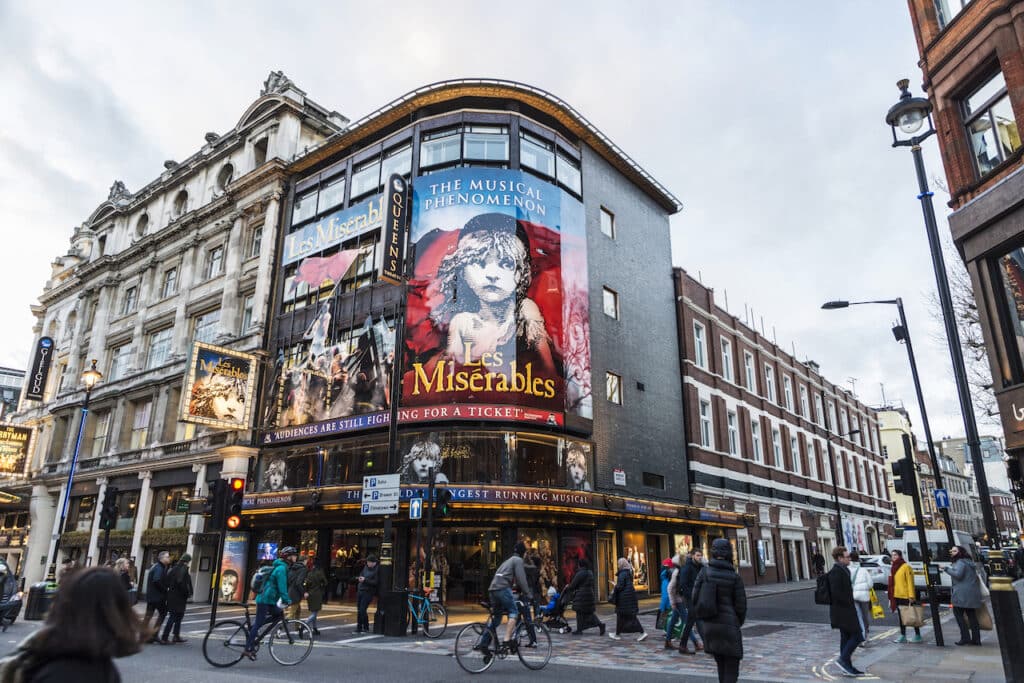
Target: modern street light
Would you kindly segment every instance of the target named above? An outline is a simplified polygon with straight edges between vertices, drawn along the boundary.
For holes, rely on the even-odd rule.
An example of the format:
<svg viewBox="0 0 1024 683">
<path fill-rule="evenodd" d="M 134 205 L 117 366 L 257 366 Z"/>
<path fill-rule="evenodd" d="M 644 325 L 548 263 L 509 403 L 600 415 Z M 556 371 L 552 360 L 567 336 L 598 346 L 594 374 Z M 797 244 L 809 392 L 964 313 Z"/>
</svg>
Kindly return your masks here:
<svg viewBox="0 0 1024 683">
<path fill-rule="evenodd" d="M 910 335 L 901 298 L 892 299 L 852 302 L 842 300 L 826 302 L 821 309 L 830 310 L 845 308 L 854 305 L 866 305 L 873 304 L 896 305 L 899 315 L 899 324 L 893 327 L 893 334 L 897 341 L 905 343 L 927 445 L 936 484 L 936 488 L 945 488 L 943 481 L 931 432 Z M 953 535 L 949 508 L 941 508 L 941 512 L 947 532 L 947 537 L 950 547 L 956 545 Z M 923 526 L 923 520 L 917 520 L 919 526 Z M 913 486 L 918 487 L 917 480 Z"/>
<path fill-rule="evenodd" d="M 845 546 L 845 536 L 842 524 L 842 514 L 838 488 L 837 471 L 835 463 L 835 457 L 832 447 L 832 438 L 833 436 L 827 415 L 828 411 L 823 408 L 823 419 L 825 423 L 827 451 L 832 483 L 833 501 L 836 514 L 836 524 L 835 529 L 837 546 Z M 860 429 L 856 429 L 841 435 L 835 435 L 840 439 L 849 437 L 859 433 Z M 822 391 L 822 405 L 826 405 L 824 398 L 824 391 Z"/>
<path fill-rule="evenodd" d="M 97 369 L 97 360 L 93 359 L 90 368 L 83 372 L 81 380 L 85 391 L 84 400 L 81 409 L 81 417 L 73 455 L 69 470 L 62 503 L 59 523 L 47 580 L 54 581 L 56 577 L 56 566 L 59 553 L 61 535 L 64 533 L 67 511 L 86 421 L 91 394 L 93 389 L 103 376 Z"/>
</svg>

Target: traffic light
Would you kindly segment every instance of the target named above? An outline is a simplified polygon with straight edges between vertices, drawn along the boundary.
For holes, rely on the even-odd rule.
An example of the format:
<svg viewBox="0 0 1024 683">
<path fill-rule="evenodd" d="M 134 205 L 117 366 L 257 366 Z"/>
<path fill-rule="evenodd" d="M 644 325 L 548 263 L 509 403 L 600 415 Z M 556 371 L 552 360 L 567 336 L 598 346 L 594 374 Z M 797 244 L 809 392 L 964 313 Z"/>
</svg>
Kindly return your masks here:
<svg viewBox="0 0 1024 683">
<path fill-rule="evenodd" d="M 322 492 L 318 489 L 316 489 L 311 492 L 310 497 L 310 505 L 306 507 L 310 511 L 316 512 L 318 510 L 322 496 Z"/>
<path fill-rule="evenodd" d="M 894 488 L 896 493 L 904 495 L 912 495 L 915 485 L 915 470 L 914 463 L 908 458 L 902 458 L 891 463 Z"/>
<path fill-rule="evenodd" d="M 101 508 L 100 513 L 100 529 L 108 531 L 114 529 L 116 525 L 118 514 L 117 497 L 119 492 L 117 488 L 112 486 L 107 486 Z"/>
<path fill-rule="evenodd" d="M 226 525 L 228 529 L 237 529 L 241 524 L 241 515 L 243 506 L 245 483 L 245 478 L 232 478 L 229 482 L 228 486 L 229 490 L 226 517 Z"/>
<path fill-rule="evenodd" d="M 438 487 L 435 489 L 434 512 L 435 516 L 442 518 L 450 515 L 452 511 L 453 506 L 452 502 L 453 498 L 451 491 L 444 487 Z"/>
<path fill-rule="evenodd" d="M 228 488 L 228 483 L 223 479 L 218 478 L 212 484 L 210 488 L 210 493 L 204 502 L 203 514 L 210 517 L 210 524 L 208 528 L 213 531 L 218 531 L 224 526 L 225 516 L 225 507 Z"/>
</svg>

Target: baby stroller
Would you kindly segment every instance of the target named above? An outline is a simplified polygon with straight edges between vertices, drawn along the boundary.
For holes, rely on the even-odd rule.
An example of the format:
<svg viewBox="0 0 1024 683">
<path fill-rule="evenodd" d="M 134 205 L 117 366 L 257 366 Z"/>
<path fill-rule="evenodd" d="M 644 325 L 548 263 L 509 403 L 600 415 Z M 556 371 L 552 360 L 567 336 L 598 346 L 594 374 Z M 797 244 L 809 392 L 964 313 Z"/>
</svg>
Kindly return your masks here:
<svg viewBox="0 0 1024 683">
<path fill-rule="evenodd" d="M 571 594 L 561 594 L 555 593 L 550 599 L 547 605 L 540 608 L 541 623 L 551 630 L 560 633 L 569 633 L 572 629 L 565 617 L 564 612 L 571 603 Z"/>
</svg>

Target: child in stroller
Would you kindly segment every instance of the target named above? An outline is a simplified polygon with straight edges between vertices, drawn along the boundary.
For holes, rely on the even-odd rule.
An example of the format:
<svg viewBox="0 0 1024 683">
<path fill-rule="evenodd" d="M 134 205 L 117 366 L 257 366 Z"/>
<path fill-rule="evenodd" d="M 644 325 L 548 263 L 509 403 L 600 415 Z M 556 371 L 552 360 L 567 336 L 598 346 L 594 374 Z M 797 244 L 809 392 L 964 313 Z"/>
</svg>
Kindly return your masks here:
<svg viewBox="0 0 1024 683">
<path fill-rule="evenodd" d="M 564 615 L 565 610 L 571 601 L 571 595 L 562 596 L 553 586 L 548 588 L 547 595 L 549 599 L 548 604 L 540 608 L 540 612 L 542 619 L 542 623 L 550 629 L 559 633 L 569 633 L 572 629 Z"/>
</svg>

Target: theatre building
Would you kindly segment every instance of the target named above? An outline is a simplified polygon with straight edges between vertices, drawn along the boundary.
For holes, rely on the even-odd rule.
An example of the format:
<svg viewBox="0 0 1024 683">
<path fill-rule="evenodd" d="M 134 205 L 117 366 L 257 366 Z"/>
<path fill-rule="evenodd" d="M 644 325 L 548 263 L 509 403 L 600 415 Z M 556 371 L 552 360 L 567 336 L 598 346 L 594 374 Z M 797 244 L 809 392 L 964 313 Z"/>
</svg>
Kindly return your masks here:
<svg viewBox="0 0 1024 683">
<path fill-rule="evenodd" d="M 447 602 L 476 600 L 485 596 L 493 571 L 521 537 L 541 554 L 545 581 L 563 586 L 583 556 L 596 562 L 603 597 L 620 555 L 633 561 L 640 589 L 653 588 L 661 558 L 743 525 L 740 514 L 700 511 L 689 503 L 668 219 L 682 208 L 678 200 L 575 110 L 557 98 L 529 86 L 501 81 L 452 81 L 424 87 L 387 104 L 292 163 L 293 180 L 275 256 L 278 270 L 267 371 L 259 414 L 260 456 L 252 465 L 242 531 L 233 536 L 229 556 L 241 576 L 284 543 L 330 567 L 331 596 L 345 596 L 362 558 L 381 549 L 383 516 L 363 513 L 362 484 L 367 475 L 399 474 L 401 504 L 393 516 L 395 584 L 405 586 L 425 550 L 407 502 L 425 490 L 431 476 L 454 495 L 452 513 L 438 522 L 432 565 Z M 382 270 L 397 270 L 381 229 L 395 173 L 411 186 L 405 287 L 382 279 Z M 398 405 L 397 449 L 389 451 L 390 402 Z M 392 373 L 400 372 L 401 390 L 392 395 Z"/>
</svg>

